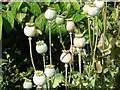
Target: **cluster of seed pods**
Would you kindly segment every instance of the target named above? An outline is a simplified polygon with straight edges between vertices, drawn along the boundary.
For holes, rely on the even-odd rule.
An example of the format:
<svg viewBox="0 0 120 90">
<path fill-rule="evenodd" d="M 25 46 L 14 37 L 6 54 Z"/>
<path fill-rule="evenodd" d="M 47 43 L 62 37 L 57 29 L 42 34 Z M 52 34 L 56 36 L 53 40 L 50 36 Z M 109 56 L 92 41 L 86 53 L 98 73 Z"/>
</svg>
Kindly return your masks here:
<svg viewBox="0 0 120 90">
<path fill-rule="evenodd" d="M 44 72 L 40 70 L 36 70 L 33 60 L 32 53 L 31 41 L 33 36 L 35 35 L 36 31 L 36 30 L 33 23 L 26 23 L 26 25 L 24 29 L 24 34 L 29 37 L 28 40 L 29 40 L 30 50 L 31 61 L 35 71 L 33 78 L 33 82 L 39 87 L 40 87 L 46 83 L 47 81 L 47 77 L 50 78 L 54 76 L 55 75 L 55 71 L 54 64 L 53 66 L 50 62 L 50 65 L 46 65 L 45 62 L 45 53 L 47 52 L 48 48 L 46 44 L 45 44 L 43 40 L 37 41 L 36 44 L 36 49 L 37 53 L 42 54 L 43 56 L 44 68 Z M 81 33 L 76 33 L 78 34 L 75 34 L 73 41 L 71 37 L 71 46 L 69 50 L 63 50 L 63 52 L 60 57 L 60 61 L 64 63 L 65 64 L 66 76 L 67 74 L 67 69 L 68 65 L 67 64 L 71 62 L 72 62 L 73 53 L 81 54 L 80 53 L 81 49 L 85 46 L 85 41 L 86 43 L 85 39 Z M 104 5 L 104 1 L 99 1 L 95 0 L 93 4 L 95 5 L 92 5 L 88 3 L 85 4 L 83 8 L 83 12 L 91 16 L 95 16 L 99 13 L 100 7 L 101 9 Z M 63 24 L 65 20 L 64 20 L 63 16 L 59 15 L 57 15 L 55 10 L 51 8 L 49 8 L 45 11 L 45 15 L 44 13 L 46 19 L 47 19 L 49 23 L 54 19 L 55 19 L 56 23 L 59 25 Z M 71 35 L 73 30 L 74 30 L 75 25 L 73 21 L 71 20 L 73 19 L 66 19 L 66 29 L 69 33 Z M 32 84 L 31 80 L 25 80 L 24 84 L 23 82 L 23 86 L 25 89 L 29 89 L 32 88 Z M 49 32 L 49 34 L 51 39 L 51 32 L 50 32 L 51 30 L 49 29 L 50 34 Z M 49 48 L 51 48 L 51 40 L 50 38 L 50 43 Z M 51 52 L 50 53 L 50 57 L 52 60 Z M 66 83 L 67 85 L 67 80 Z M 49 50 L 51 51 L 51 49 Z M 66 77 L 67 79 L 67 76 Z"/>
<path fill-rule="evenodd" d="M 83 12 L 89 15 L 90 16 L 94 16 L 98 15 L 98 12 L 99 14 L 100 9 L 104 7 L 104 0 L 95 0 L 91 5 L 91 2 L 87 2 L 84 6 L 83 8 Z"/>
</svg>

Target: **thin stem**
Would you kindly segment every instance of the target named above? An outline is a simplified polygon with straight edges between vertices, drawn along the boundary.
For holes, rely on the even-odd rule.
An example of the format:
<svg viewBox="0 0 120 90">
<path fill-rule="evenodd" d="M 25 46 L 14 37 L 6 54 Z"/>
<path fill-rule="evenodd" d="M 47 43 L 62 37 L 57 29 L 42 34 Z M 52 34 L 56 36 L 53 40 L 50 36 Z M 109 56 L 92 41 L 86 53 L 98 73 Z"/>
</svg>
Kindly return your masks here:
<svg viewBox="0 0 120 90">
<path fill-rule="evenodd" d="M 65 90 L 67 90 L 67 74 L 68 64 L 65 64 Z"/>
<path fill-rule="evenodd" d="M 96 49 L 98 41 L 98 25 L 97 25 L 96 26 L 96 38 L 95 45 L 93 54 L 93 58 L 92 67 L 94 67 L 95 59 L 96 53 Z M 96 24 L 97 24 L 97 17 L 96 15 Z"/>
<path fill-rule="evenodd" d="M 60 25 L 59 27 L 59 31 L 60 39 L 60 43 L 61 43 L 64 50 L 65 50 L 64 42 L 63 42 L 61 33 L 60 29 Z"/>
<path fill-rule="evenodd" d="M 92 43 L 91 38 L 90 25 L 90 17 L 88 15 L 88 26 L 89 38 L 90 44 L 91 54 L 92 52 Z"/>
<path fill-rule="evenodd" d="M 81 80 L 81 49 L 79 48 L 78 58 L 79 66 L 80 79 L 80 83 L 79 87 L 81 90 L 81 83 L 82 85 Z"/>
<path fill-rule="evenodd" d="M 74 64 L 74 59 L 73 46 L 73 41 L 72 36 L 72 32 L 69 32 L 70 37 L 71 49 L 72 58 L 72 62 L 70 64 L 70 70 L 72 73 L 72 66 L 73 68 L 74 70 L 74 65 L 71 64 Z"/>
<path fill-rule="evenodd" d="M 119 1 L 118 10 L 118 19 L 119 27 L 118 34 L 118 38 L 120 35 L 120 3 Z"/>
<path fill-rule="evenodd" d="M 118 8 L 118 26 L 119 24 L 118 36 L 120 35 L 120 3 L 119 1 Z"/>
<path fill-rule="evenodd" d="M 52 89 L 52 85 L 51 78 L 49 78 L 49 80 L 50 90 Z"/>
<path fill-rule="evenodd" d="M 94 47 L 95 42 L 94 38 L 95 40 L 95 28 L 93 31 L 93 39 L 92 43 L 94 44 L 92 44 Z M 93 24 L 95 27 L 95 18 L 93 18 Z"/>
<path fill-rule="evenodd" d="M 32 52 L 32 47 L 31 42 L 32 38 L 30 37 L 28 38 L 29 42 L 30 54 L 32 65 L 35 71 L 36 71 L 36 70 L 33 59 Z"/>
<path fill-rule="evenodd" d="M 43 56 L 43 58 L 44 70 L 45 70 L 46 63 L 45 60 L 45 54 L 41 55 Z"/>
<path fill-rule="evenodd" d="M 48 21 L 49 25 L 49 51 L 50 63 L 52 66 L 52 60 L 51 47 L 51 26 L 50 28 L 51 21 Z"/>
<path fill-rule="evenodd" d="M 38 85 L 36 88 L 36 90 L 42 90 L 42 86 Z"/>
<path fill-rule="evenodd" d="M 116 14 L 116 0 L 114 0 L 114 21 L 115 19 L 114 23 L 116 26 L 116 19 L 117 21 Z"/>
</svg>

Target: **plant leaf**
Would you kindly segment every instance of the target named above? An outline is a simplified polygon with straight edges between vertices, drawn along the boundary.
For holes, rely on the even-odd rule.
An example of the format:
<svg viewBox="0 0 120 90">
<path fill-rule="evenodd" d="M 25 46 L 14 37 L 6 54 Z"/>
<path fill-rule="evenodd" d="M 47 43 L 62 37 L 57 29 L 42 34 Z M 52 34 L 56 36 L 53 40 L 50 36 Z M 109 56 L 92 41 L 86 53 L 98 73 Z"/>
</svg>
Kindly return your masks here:
<svg viewBox="0 0 120 90">
<path fill-rule="evenodd" d="M 42 32 L 44 30 L 46 25 L 47 21 L 45 18 L 44 14 L 42 14 L 37 18 L 36 18 L 35 22 L 35 26 L 37 26 Z"/>
<path fill-rule="evenodd" d="M 36 3 L 38 2 L 29 2 L 27 3 L 31 6 L 27 8 L 34 14 L 34 15 L 38 17 L 41 13 L 41 10 L 38 4 Z"/>
<path fill-rule="evenodd" d="M 23 18 L 24 19 L 26 15 L 25 13 L 17 13 L 17 14 L 16 18 L 20 21 L 22 22 Z"/>
<path fill-rule="evenodd" d="M 81 13 L 80 15 L 78 12 L 76 13 L 72 16 L 74 22 L 79 22 L 80 21 L 85 17 L 84 14 Z"/>
<path fill-rule="evenodd" d="M 71 4 L 75 10 L 80 10 L 80 4 L 76 1 L 78 0 L 72 0 Z"/>
<path fill-rule="evenodd" d="M 60 73 L 57 73 L 54 77 L 53 88 L 56 88 L 59 84 L 60 83 L 64 80 L 64 76 Z"/>
<path fill-rule="evenodd" d="M 6 11 L 8 12 L 3 12 L 2 16 L 3 14 L 3 24 L 5 29 L 7 33 L 10 33 L 12 28 L 14 27 L 14 17 L 12 12 L 10 11 Z"/>
</svg>

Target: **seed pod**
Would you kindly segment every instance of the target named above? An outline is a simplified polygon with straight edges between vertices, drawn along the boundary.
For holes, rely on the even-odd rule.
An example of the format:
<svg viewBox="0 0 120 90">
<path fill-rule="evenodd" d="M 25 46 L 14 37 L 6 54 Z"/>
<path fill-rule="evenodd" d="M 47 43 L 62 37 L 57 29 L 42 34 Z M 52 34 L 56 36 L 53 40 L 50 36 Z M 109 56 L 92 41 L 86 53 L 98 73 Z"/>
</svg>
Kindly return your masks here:
<svg viewBox="0 0 120 90">
<path fill-rule="evenodd" d="M 99 60 L 97 63 L 96 61 L 96 65 L 95 65 L 97 73 L 101 73 L 102 71 L 102 66 Z"/>
<path fill-rule="evenodd" d="M 64 23 L 64 19 L 63 16 L 59 15 L 58 15 L 56 19 L 56 23 L 59 25 L 63 24 Z"/>
<path fill-rule="evenodd" d="M 63 50 L 63 52 L 60 57 L 60 61 L 62 61 L 62 62 L 67 64 L 68 63 L 72 60 L 72 56 L 69 50 L 65 51 L 67 50 Z"/>
<path fill-rule="evenodd" d="M 91 6 L 88 11 L 88 15 L 93 16 L 94 16 L 98 15 L 99 11 L 99 8 L 95 6 Z"/>
<path fill-rule="evenodd" d="M 75 47 L 80 48 L 84 47 L 85 45 L 86 40 L 85 39 L 82 34 L 76 34 L 74 39 L 73 42 Z"/>
<path fill-rule="evenodd" d="M 26 23 L 26 25 L 24 29 L 24 34 L 29 37 L 33 37 L 35 35 L 36 31 L 36 30 L 33 23 Z"/>
<path fill-rule="evenodd" d="M 35 72 L 35 73 L 33 77 L 33 82 L 37 85 L 44 85 L 45 84 L 47 80 L 45 75 L 44 75 L 43 71 L 38 71 L 40 70 L 36 71 Z"/>
<path fill-rule="evenodd" d="M 46 65 L 45 71 L 44 72 L 47 77 L 51 77 L 54 76 L 55 72 L 55 70 L 54 65 Z"/>
<path fill-rule="evenodd" d="M 83 12 L 87 14 L 90 7 L 90 5 L 86 4 L 85 4 L 83 8 Z"/>
<path fill-rule="evenodd" d="M 27 79 L 29 80 L 25 80 L 23 84 L 23 88 L 26 89 L 31 89 L 33 85 L 31 81 L 32 80 Z"/>
<path fill-rule="evenodd" d="M 98 8 L 103 8 L 104 6 L 104 1 L 102 0 L 95 0 L 94 3 Z"/>
<path fill-rule="evenodd" d="M 76 53 L 76 47 L 74 46 L 70 46 L 70 49 L 69 49 L 72 54 L 72 50 L 73 48 L 73 53 Z"/>
<path fill-rule="evenodd" d="M 71 20 L 73 19 L 67 19 L 66 30 L 68 31 L 72 31 L 73 30 L 75 25 L 73 21 Z"/>
<path fill-rule="evenodd" d="M 36 42 L 36 50 L 39 54 L 43 54 L 47 52 L 48 48 L 46 44 L 45 44 L 43 40 Z"/>
<path fill-rule="evenodd" d="M 57 14 L 56 16 L 56 10 L 55 12 L 53 8 L 48 8 L 45 12 L 45 18 L 50 21 L 51 21 L 56 18 Z"/>
</svg>

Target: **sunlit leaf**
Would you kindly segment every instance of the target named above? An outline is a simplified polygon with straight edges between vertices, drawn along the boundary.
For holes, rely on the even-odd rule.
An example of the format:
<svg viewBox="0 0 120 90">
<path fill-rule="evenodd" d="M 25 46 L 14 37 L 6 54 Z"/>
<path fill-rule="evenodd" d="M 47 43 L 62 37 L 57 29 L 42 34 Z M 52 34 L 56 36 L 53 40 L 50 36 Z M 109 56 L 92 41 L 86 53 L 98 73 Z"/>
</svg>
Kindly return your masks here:
<svg viewBox="0 0 120 90">
<path fill-rule="evenodd" d="M 26 14 L 24 13 L 17 13 L 16 19 L 17 18 L 21 23 L 23 20 L 26 16 Z"/>
<path fill-rule="evenodd" d="M 64 80 L 64 76 L 60 73 L 57 73 L 54 77 L 53 88 L 55 88 L 60 85 L 58 84 L 60 83 Z"/>
<path fill-rule="evenodd" d="M 44 14 L 42 14 L 37 18 L 36 18 L 35 22 L 35 26 L 37 26 L 42 32 L 44 30 L 46 25 L 47 21 L 45 18 Z"/>
<path fill-rule="evenodd" d="M 13 13 L 10 11 L 6 12 L 5 12 L 2 14 L 3 18 L 3 24 L 5 29 L 7 33 L 10 33 L 12 28 L 14 27 L 14 20 Z"/>
<path fill-rule="evenodd" d="M 74 23 L 75 22 L 79 22 L 85 17 L 84 14 L 80 13 L 82 14 L 76 13 L 75 13 L 72 18 L 73 18 Z"/>
<path fill-rule="evenodd" d="M 38 17 L 41 13 L 41 9 L 37 3 L 38 2 L 29 2 L 28 4 L 31 6 L 27 8 L 34 14 L 34 15 Z"/>
</svg>

